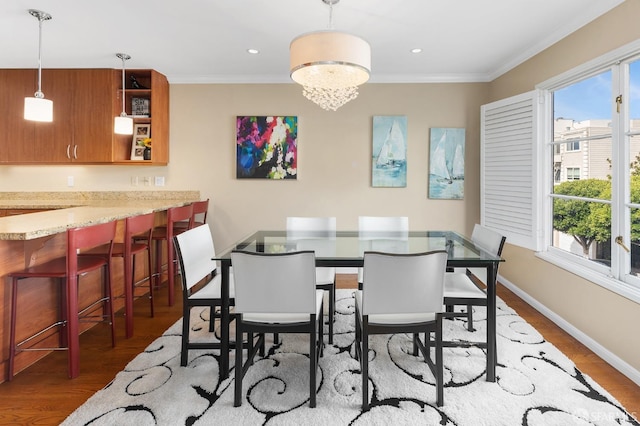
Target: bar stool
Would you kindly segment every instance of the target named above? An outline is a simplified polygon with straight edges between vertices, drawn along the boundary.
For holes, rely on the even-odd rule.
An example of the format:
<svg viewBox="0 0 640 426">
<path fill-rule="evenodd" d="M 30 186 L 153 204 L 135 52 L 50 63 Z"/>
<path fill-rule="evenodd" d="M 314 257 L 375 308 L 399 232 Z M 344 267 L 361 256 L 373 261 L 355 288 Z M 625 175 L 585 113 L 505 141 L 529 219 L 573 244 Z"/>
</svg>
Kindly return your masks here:
<svg viewBox="0 0 640 426">
<path fill-rule="evenodd" d="M 135 288 L 146 282 L 149 284 L 148 296 L 150 303 L 150 317 L 154 317 L 153 289 L 152 276 L 151 235 L 154 228 L 155 213 L 146 214 L 129 217 L 125 219 L 125 223 L 124 238 L 122 243 L 114 243 L 111 257 L 117 258 L 122 258 L 124 263 L 124 276 L 125 320 L 126 338 L 130 338 L 133 334 L 133 303 L 135 295 Z M 135 278 L 135 261 L 136 255 L 146 251 L 147 255 L 147 266 L 148 276 L 136 283 Z M 88 251 L 82 255 L 98 255 L 109 256 L 108 244 Z"/>
<path fill-rule="evenodd" d="M 111 256 L 77 256 L 80 250 L 88 249 L 108 243 L 111 252 L 116 230 L 116 221 L 67 230 L 67 250 L 66 257 L 61 257 L 8 275 L 12 280 L 11 319 L 9 358 L 9 380 L 13 379 L 15 357 L 18 352 L 33 350 L 47 350 L 68 349 L 68 372 L 70 379 L 79 376 L 79 320 L 93 317 L 84 314 L 98 304 L 103 303 L 103 315 L 98 316 L 102 322 L 106 317 L 111 324 L 111 334 L 112 346 L 115 346 L 115 326 L 112 302 L 112 293 L 110 268 Z M 58 321 L 16 344 L 16 337 L 18 290 L 19 281 L 27 278 L 52 278 L 58 281 L 60 288 L 60 312 Z M 100 299 L 79 310 L 78 292 L 79 276 L 102 268 L 103 273 L 103 294 Z M 66 327 L 60 334 L 60 346 L 56 348 L 38 348 L 34 347 L 22 348 L 19 347 L 37 338 L 57 326 Z"/>
<path fill-rule="evenodd" d="M 152 233 L 152 239 L 155 243 L 155 268 L 153 276 L 157 278 L 156 287 L 160 285 L 162 269 L 162 244 L 166 241 L 167 257 L 168 287 L 168 305 L 173 307 L 174 301 L 175 268 L 176 264 L 173 237 L 192 227 L 192 218 L 193 206 L 190 204 L 185 206 L 175 207 L 167 209 L 167 224 L 155 227 Z M 187 227 L 182 229 L 175 227 L 175 222 L 188 221 Z"/>
<path fill-rule="evenodd" d="M 193 209 L 192 217 L 193 223 L 190 228 L 188 221 L 184 221 L 176 222 L 174 226 L 175 229 L 184 229 L 184 230 L 197 227 L 202 225 L 206 223 L 207 216 L 208 212 L 209 200 L 208 198 L 207 200 L 194 202 L 192 203 Z"/>
</svg>

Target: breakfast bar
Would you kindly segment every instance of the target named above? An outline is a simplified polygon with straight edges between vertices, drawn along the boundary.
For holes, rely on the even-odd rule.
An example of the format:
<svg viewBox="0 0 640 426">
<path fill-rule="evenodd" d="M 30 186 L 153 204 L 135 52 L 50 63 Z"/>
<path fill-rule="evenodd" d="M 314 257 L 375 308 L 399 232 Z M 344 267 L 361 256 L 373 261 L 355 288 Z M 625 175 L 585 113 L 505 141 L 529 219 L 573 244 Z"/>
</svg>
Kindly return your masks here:
<svg viewBox="0 0 640 426">
<path fill-rule="evenodd" d="M 0 193 L 0 275 L 4 283 L 0 297 L 0 329 L 2 381 L 6 380 L 6 365 L 9 355 L 9 335 L 11 312 L 11 286 L 7 274 L 65 255 L 67 229 L 117 221 L 116 242 L 122 238 L 124 218 L 155 212 L 156 225 L 163 224 L 166 219 L 165 210 L 199 200 L 199 191 L 133 191 L 126 192 Z M 52 323 L 57 316 L 58 297 L 56 287 L 53 282 L 44 282 L 40 279 L 25 284 L 21 289 L 18 315 L 25 320 L 18 323 L 17 336 L 29 335 L 29 330 L 37 329 L 42 324 Z M 114 295 L 114 309 L 118 310 L 124 306 L 121 296 L 125 294 L 123 262 L 113 262 L 111 269 Z M 99 291 L 100 277 L 89 274 L 83 281 L 79 296 L 80 304 L 95 297 L 95 292 Z M 20 371 L 49 352 L 21 352 L 16 358 L 16 371 Z M 58 333 L 53 331 L 42 337 L 41 343 L 47 346 L 54 346 L 59 338 Z M 144 264 L 140 261 L 140 267 L 134 272 L 135 276 L 142 276 Z M 83 324 L 81 331 L 89 328 L 90 324 Z"/>
</svg>

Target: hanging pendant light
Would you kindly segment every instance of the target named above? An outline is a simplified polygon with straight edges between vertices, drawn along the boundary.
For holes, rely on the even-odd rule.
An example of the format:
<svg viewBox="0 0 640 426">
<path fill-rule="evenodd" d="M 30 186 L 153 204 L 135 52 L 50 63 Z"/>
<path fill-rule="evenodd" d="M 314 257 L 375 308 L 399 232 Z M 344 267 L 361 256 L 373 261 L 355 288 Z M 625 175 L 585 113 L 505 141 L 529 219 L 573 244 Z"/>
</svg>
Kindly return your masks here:
<svg viewBox="0 0 640 426">
<path fill-rule="evenodd" d="M 41 57 L 42 35 L 42 21 L 53 19 L 51 15 L 45 12 L 33 9 L 29 9 L 29 13 L 38 19 L 39 23 L 39 37 L 38 60 L 38 85 L 34 97 L 26 97 L 24 105 L 24 119 L 33 121 L 46 122 L 53 122 L 53 102 L 44 98 L 44 94 L 41 90 Z"/>
<path fill-rule="evenodd" d="M 130 117 L 128 117 L 125 108 L 125 61 L 131 59 L 130 55 L 123 53 L 117 53 L 116 56 L 122 60 L 122 111 L 120 116 L 115 117 L 114 127 L 114 131 L 116 134 L 131 135 L 133 134 L 133 119 Z"/>
<path fill-rule="evenodd" d="M 340 0 L 321 0 L 330 6 L 329 30 L 304 34 L 294 39 L 290 45 L 290 66 L 291 78 L 297 83 L 303 86 L 303 95 L 310 100 L 326 110 L 335 110 L 358 96 L 358 86 L 368 81 L 371 63 L 371 52 L 370 45 L 363 39 L 354 35 L 332 30 L 332 7 Z"/>
</svg>

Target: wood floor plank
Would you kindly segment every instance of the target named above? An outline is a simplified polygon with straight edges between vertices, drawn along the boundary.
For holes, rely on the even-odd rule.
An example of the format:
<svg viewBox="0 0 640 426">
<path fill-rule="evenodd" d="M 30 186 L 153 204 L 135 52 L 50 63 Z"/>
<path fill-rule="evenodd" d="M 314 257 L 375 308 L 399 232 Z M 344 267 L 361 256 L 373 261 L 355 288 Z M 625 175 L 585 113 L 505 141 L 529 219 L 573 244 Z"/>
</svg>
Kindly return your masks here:
<svg viewBox="0 0 640 426">
<path fill-rule="evenodd" d="M 93 328 L 81 336 L 81 375 L 72 381 L 67 378 L 66 353 L 60 352 L 52 354 L 17 375 L 13 381 L 0 384 L 0 424 L 23 425 L 57 425 L 92 395 L 109 383 L 120 370 L 179 318 L 182 314 L 181 297 L 177 297 L 173 307 L 167 306 L 166 288 L 156 292 L 155 318 L 148 317 L 148 300 L 138 299 L 135 306 L 135 333 L 131 339 L 124 339 L 124 318 L 117 316 L 117 347 L 111 348 L 108 328 L 100 326 Z M 580 370 L 589 375 L 611 393 L 636 419 L 640 418 L 640 387 L 605 362 L 503 286 L 498 286 L 498 295 L 521 316 L 538 330 L 546 339 L 555 345 L 574 361 Z M 337 288 L 357 288 L 356 275 L 338 274 Z M 178 286 L 175 292 L 176 296 L 182 296 Z"/>
</svg>

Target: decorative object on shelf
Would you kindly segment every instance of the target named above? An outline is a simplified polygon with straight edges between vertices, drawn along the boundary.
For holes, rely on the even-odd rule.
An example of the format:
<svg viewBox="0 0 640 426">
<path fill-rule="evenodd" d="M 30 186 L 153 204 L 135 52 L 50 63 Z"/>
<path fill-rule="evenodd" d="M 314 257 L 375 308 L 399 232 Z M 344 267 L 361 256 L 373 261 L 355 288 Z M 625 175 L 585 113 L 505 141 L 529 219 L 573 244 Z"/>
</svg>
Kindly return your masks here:
<svg viewBox="0 0 640 426">
<path fill-rule="evenodd" d="M 143 151 L 143 159 L 146 160 L 151 160 L 151 142 L 152 144 L 151 138 L 145 138 L 142 142 L 145 147 Z"/>
<path fill-rule="evenodd" d="M 117 134 L 129 135 L 133 134 L 133 119 L 130 117 L 128 117 L 125 108 L 125 64 L 126 60 L 132 59 L 130 55 L 123 53 L 117 53 L 116 56 L 122 60 L 122 111 L 119 117 L 115 117 L 114 128 L 114 132 Z"/>
<path fill-rule="evenodd" d="M 428 197 L 432 199 L 463 199 L 464 191 L 464 165 L 465 143 L 465 128 L 430 128 L 429 184 Z"/>
<path fill-rule="evenodd" d="M 51 15 L 42 11 L 33 9 L 29 9 L 29 13 L 39 20 L 39 25 L 38 65 L 38 85 L 34 97 L 25 97 L 24 108 L 24 119 L 33 121 L 46 122 L 53 122 L 53 104 L 52 100 L 45 99 L 41 87 L 41 76 L 42 70 L 41 61 L 42 39 L 42 22 L 48 20 L 53 19 Z"/>
<path fill-rule="evenodd" d="M 132 109 L 131 107 L 132 116 L 137 117 L 150 117 L 150 107 L 149 109 L 150 102 L 149 98 L 133 97 L 131 101 Z"/>
<path fill-rule="evenodd" d="M 150 132 L 151 126 L 150 124 L 136 124 L 134 127 L 132 143 L 131 154 L 130 160 L 151 160 L 151 136 Z M 145 150 L 147 150 L 149 158 L 145 158 Z"/>
<path fill-rule="evenodd" d="M 145 90 L 149 88 L 145 87 L 138 82 L 136 77 L 134 75 L 130 75 L 131 85 L 132 88 L 135 89 L 143 89 Z"/>
<path fill-rule="evenodd" d="M 291 179 L 297 179 L 297 116 L 237 116 L 236 136 L 237 164 L 236 174 L 238 179 L 251 178 L 260 178 L 276 180 Z"/>
<path fill-rule="evenodd" d="M 407 150 L 407 116 L 373 116 L 373 123 L 372 154 L 372 187 L 406 187 L 407 165 L 407 158 L 406 154 Z"/>
<path fill-rule="evenodd" d="M 303 95 L 310 100 L 326 110 L 335 110 L 358 96 L 358 86 L 368 81 L 371 64 L 371 50 L 368 42 L 354 35 L 332 30 L 332 14 L 333 6 L 340 0 L 321 0 L 329 6 L 329 30 L 312 32 L 297 37 L 290 43 L 290 66 L 291 78 L 297 83 L 303 86 Z"/>
</svg>

